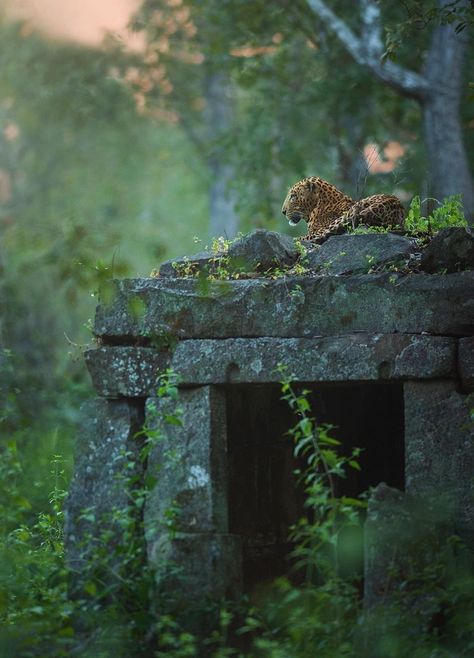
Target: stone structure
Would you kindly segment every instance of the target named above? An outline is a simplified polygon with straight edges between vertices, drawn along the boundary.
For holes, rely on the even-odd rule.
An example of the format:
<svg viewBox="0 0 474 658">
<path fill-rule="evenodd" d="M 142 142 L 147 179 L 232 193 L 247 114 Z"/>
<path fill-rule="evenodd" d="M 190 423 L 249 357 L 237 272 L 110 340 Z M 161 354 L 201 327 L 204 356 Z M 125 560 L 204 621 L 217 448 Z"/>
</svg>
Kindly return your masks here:
<svg viewBox="0 0 474 658">
<path fill-rule="evenodd" d="M 102 516 L 123 505 L 126 493 L 117 483 L 116 475 L 124 465 L 118 450 L 131 444 L 140 423 L 160 435 L 140 476 L 157 479 L 143 510 L 148 556 L 161 583 L 174 582 L 168 565 L 177 563 L 195 594 L 228 595 L 286 570 L 287 529 L 301 513 L 301 496 L 295 484 L 292 447 L 285 433 L 295 421 L 280 397 L 278 363 L 284 363 L 295 380 L 310 388 L 317 418 L 334 423 L 343 445 L 364 447 L 360 479 L 346 482 L 349 495 L 383 482 L 406 493 L 377 494 L 369 507 L 366 559 L 366 598 L 371 603 L 384 588 L 388 548 L 394 549 L 393 520 L 407 517 L 402 497 L 443 501 L 446 519 L 468 542 L 474 541 L 474 446 L 470 410 L 474 405 L 469 395 L 474 388 L 474 271 L 430 274 L 419 270 L 421 256 L 414 241 L 400 236 L 336 236 L 315 249 L 297 270 L 291 244 L 258 231 L 233 248 L 237 256 L 259 272 L 258 249 L 267 267 L 287 266 L 285 276 L 219 280 L 204 278 L 224 255 L 198 254 L 194 278 L 180 277 L 180 268 L 165 264 L 159 277 L 114 281 L 114 294 L 98 306 L 95 322 L 96 346 L 84 355 L 99 398 L 85 407 L 82 429 L 78 433 L 78 457 L 68 505 L 67 534 L 70 560 L 80 560 L 81 507 L 100 509 Z M 181 378 L 176 401 L 156 397 L 156 378 L 170 367 Z M 174 507 L 177 511 L 172 534 L 164 528 L 163 518 Z M 193 258 L 185 260 L 187 273 L 193 270 Z M 166 422 L 178 412 L 181 422 Z M 436 272 L 430 252 L 429 269 Z"/>
</svg>

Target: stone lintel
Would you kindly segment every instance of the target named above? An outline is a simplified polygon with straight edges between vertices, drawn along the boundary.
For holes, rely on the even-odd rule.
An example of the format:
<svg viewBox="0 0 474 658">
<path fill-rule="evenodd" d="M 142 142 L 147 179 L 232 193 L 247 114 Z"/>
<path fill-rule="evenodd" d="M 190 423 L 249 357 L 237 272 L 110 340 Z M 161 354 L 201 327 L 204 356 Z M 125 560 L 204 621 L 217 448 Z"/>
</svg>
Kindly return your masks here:
<svg viewBox="0 0 474 658">
<path fill-rule="evenodd" d="M 474 337 L 469 337 L 467 338 L 460 339 L 459 344 L 458 356 L 459 372 L 463 386 L 470 390 L 474 390 Z"/>
<path fill-rule="evenodd" d="M 146 477 L 153 487 L 148 496 L 144 512 L 145 534 L 148 542 L 153 545 L 171 529 L 181 532 L 228 533 L 227 476 L 227 454 L 225 400 L 223 391 L 213 387 L 206 386 L 192 389 L 180 389 L 176 398 L 150 398 L 147 403 L 145 426 L 149 429 L 153 446 L 148 459 Z"/>
<path fill-rule="evenodd" d="M 467 271 L 445 275 L 383 273 L 340 276 L 285 277 L 273 280 L 263 278 L 227 281 L 214 281 L 189 279 L 145 278 L 116 280 L 108 287 L 96 314 L 95 335 L 111 342 L 148 338 L 171 341 L 187 338 L 276 337 L 335 335 L 359 331 L 371 333 L 426 333 L 440 335 L 470 335 L 474 326 L 474 272 Z"/>
<path fill-rule="evenodd" d="M 313 338 L 275 338 L 204 340 L 187 340 L 179 342 L 171 356 L 150 348 L 126 347 L 102 347 L 86 352 L 86 359 L 94 385 L 99 393 L 107 397 L 125 396 L 132 397 L 144 397 L 154 392 L 157 375 L 166 367 L 170 367 L 179 374 L 182 385 L 261 383 L 277 383 L 283 378 L 277 367 L 279 363 L 285 364 L 295 380 L 305 382 L 329 382 L 395 380 L 443 378 L 456 378 L 456 339 L 445 337 L 398 334 L 358 334 Z"/>
<path fill-rule="evenodd" d="M 470 413 L 472 402 L 469 396 L 458 393 L 455 382 L 445 381 L 434 382 L 408 382 L 404 384 L 405 416 L 406 491 L 428 501 L 435 501 L 440 514 L 469 542 L 474 541 L 474 481 L 472 475 L 474 471 L 474 426 Z"/>
</svg>

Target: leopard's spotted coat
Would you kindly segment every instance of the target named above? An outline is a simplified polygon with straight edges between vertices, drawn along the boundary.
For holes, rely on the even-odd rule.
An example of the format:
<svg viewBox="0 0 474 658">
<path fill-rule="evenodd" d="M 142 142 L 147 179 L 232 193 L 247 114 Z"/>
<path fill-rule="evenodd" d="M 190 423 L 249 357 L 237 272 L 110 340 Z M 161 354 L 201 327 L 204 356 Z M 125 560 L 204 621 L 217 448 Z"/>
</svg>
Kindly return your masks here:
<svg viewBox="0 0 474 658">
<path fill-rule="evenodd" d="M 292 226 L 302 219 L 308 223 L 308 234 L 304 239 L 324 238 L 330 235 L 342 232 L 350 227 L 354 228 L 359 224 L 398 228 L 403 227 L 404 217 L 404 210 L 400 201 L 396 196 L 383 194 L 374 195 L 357 201 L 339 191 L 335 186 L 318 177 L 309 177 L 300 181 L 291 187 L 283 204 L 282 211 Z"/>
</svg>

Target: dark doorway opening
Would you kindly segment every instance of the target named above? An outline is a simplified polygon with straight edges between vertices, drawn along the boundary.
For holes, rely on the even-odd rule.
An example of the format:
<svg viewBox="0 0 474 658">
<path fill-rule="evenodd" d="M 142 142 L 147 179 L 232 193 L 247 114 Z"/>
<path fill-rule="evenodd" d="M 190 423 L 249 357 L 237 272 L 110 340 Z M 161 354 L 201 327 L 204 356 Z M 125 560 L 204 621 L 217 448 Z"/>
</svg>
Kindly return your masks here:
<svg viewBox="0 0 474 658">
<path fill-rule="evenodd" d="M 228 462 L 229 466 L 229 531 L 242 537 L 243 549 L 243 572 L 244 586 L 247 590 L 289 572 L 290 568 L 288 557 L 292 546 L 288 539 L 289 528 L 303 515 L 304 495 L 294 474 L 297 464 L 293 454 L 293 443 L 287 432 L 297 420 L 287 403 L 281 400 L 280 386 L 270 385 L 249 385 L 227 387 Z M 341 442 L 341 454 L 349 454 L 354 446 L 363 449 L 360 459 L 361 471 L 350 469 L 347 479 L 338 481 L 338 494 L 355 497 L 382 482 L 404 490 L 404 475 L 403 390 L 401 384 L 384 383 L 301 385 L 310 391 L 309 398 L 313 414 L 319 423 L 329 423 L 335 426 L 330 434 Z"/>
</svg>

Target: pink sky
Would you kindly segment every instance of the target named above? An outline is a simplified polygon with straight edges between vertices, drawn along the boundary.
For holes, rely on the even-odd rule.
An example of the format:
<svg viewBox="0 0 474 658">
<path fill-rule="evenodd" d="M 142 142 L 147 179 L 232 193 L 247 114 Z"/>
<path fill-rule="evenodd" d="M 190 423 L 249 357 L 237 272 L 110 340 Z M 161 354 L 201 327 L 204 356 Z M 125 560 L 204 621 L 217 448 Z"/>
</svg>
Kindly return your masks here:
<svg viewBox="0 0 474 658">
<path fill-rule="evenodd" d="M 110 30 L 119 33 L 128 41 L 126 26 L 131 13 L 139 5 L 139 0 L 5 0 L 2 4 L 6 5 L 7 14 L 15 17 L 29 20 L 34 29 L 38 29 L 55 38 L 72 40 L 92 45 L 100 44 L 106 30 Z"/>
</svg>

